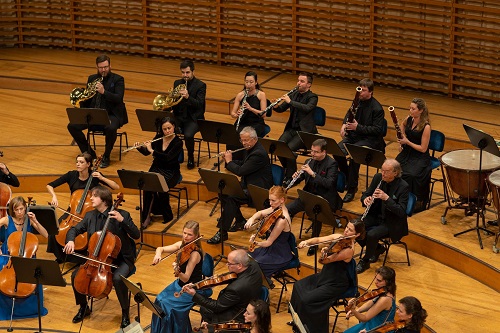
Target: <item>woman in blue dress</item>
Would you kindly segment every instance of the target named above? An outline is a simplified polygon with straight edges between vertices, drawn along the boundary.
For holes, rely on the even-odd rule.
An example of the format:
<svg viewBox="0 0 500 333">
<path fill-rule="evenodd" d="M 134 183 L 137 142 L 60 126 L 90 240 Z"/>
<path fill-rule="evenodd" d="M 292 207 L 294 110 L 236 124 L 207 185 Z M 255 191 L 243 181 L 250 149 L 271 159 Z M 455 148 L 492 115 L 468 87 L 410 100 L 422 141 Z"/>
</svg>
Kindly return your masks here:
<svg viewBox="0 0 500 333">
<path fill-rule="evenodd" d="M 176 259 L 173 265 L 173 271 L 177 279 L 165 288 L 156 298 L 155 304 L 162 309 L 165 314 L 163 319 L 153 314 L 151 329 L 151 333 L 191 333 L 192 331 L 189 316 L 189 311 L 193 305 L 192 296 L 186 293 L 182 293 L 178 298 L 173 295 L 179 293 L 185 284 L 198 282 L 202 280 L 203 253 L 200 239 L 196 240 L 200 235 L 198 222 L 191 220 L 185 223 L 183 230 L 183 239 L 171 245 L 157 248 L 153 261 L 153 265 L 159 264 L 164 253 L 171 253 L 180 249 L 183 247 L 183 250 L 179 251 Z M 209 292 L 208 290 L 197 291 L 203 293 Z"/>
<path fill-rule="evenodd" d="M 27 203 L 23 197 L 19 196 L 12 199 L 9 204 L 8 215 L 0 219 L 0 227 L 6 227 L 5 240 L 1 247 L 0 253 L 7 256 L 0 256 L 0 272 L 9 261 L 9 256 L 8 240 L 10 235 L 17 231 L 22 231 L 25 223 L 29 223 L 27 227 L 27 232 L 32 232 L 35 228 L 41 236 L 47 238 L 48 234 L 46 230 L 38 221 L 35 215 L 31 212 L 27 212 Z M 14 304 L 14 310 L 12 319 L 17 319 L 37 317 L 38 313 L 37 298 L 35 292 L 26 298 L 16 298 L 13 305 L 13 298 L 0 293 L 0 320 L 10 320 L 12 308 Z M 43 316 L 48 313 L 47 309 L 43 307 L 43 289 L 40 284 L 38 291 L 40 295 L 41 307 L 41 315 Z"/>
<path fill-rule="evenodd" d="M 384 287 L 386 288 L 386 293 L 373 299 L 368 301 L 359 307 L 354 306 L 355 304 L 355 299 L 349 300 L 349 305 L 353 308 L 347 312 L 346 319 L 355 316 L 360 322 L 360 323 L 344 331 L 344 333 L 357 333 L 370 331 L 372 329 L 379 326 L 388 321 L 394 321 L 396 306 L 395 302 L 396 286 L 395 280 L 396 274 L 392 268 L 385 266 L 384 265 L 376 270 L 375 281 L 376 289 Z"/>
</svg>

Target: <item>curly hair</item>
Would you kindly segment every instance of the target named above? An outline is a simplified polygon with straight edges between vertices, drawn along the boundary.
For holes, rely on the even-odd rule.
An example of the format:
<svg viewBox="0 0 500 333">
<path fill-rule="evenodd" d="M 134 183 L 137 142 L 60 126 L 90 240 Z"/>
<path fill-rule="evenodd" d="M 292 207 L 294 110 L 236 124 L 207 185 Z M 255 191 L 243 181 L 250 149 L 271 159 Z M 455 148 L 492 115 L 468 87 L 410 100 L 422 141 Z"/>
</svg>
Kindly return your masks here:
<svg viewBox="0 0 500 333">
<path fill-rule="evenodd" d="M 271 316 L 269 306 L 264 300 L 259 299 L 257 300 L 252 300 L 249 304 L 253 306 L 256 317 L 256 320 L 254 324 L 257 329 L 259 333 L 271 333 Z"/>
</svg>

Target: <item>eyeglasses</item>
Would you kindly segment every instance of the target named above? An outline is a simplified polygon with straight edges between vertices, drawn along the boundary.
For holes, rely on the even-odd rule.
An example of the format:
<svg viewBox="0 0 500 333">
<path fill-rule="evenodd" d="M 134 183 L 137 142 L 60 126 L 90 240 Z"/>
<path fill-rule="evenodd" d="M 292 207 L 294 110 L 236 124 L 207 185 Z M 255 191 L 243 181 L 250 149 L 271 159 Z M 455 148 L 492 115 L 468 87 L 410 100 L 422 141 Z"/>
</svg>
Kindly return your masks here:
<svg viewBox="0 0 500 333">
<path fill-rule="evenodd" d="M 105 70 L 103 69 L 107 69 L 110 67 L 108 66 L 99 66 L 98 69 Z"/>
<path fill-rule="evenodd" d="M 226 264 L 228 265 L 226 266 L 237 265 L 240 263 L 235 263 L 227 262 Z"/>
</svg>

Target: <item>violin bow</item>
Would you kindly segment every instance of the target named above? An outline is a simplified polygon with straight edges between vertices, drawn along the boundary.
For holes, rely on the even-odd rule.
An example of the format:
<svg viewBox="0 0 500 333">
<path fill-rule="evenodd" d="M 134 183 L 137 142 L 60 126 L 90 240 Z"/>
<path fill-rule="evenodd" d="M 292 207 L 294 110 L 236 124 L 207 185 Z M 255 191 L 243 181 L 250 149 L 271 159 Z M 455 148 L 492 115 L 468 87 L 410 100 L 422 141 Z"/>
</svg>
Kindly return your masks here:
<svg viewBox="0 0 500 333">
<path fill-rule="evenodd" d="M 177 253 L 187 246 L 188 246 L 193 243 L 203 238 L 203 235 L 200 235 L 199 237 L 188 243 L 182 246 L 178 249 L 163 257 L 155 264 L 151 264 L 150 266 L 155 266 L 157 265 L 164 260 L 173 255 Z"/>
<path fill-rule="evenodd" d="M 323 241 L 318 243 L 313 244 L 309 244 L 303 246 L 305 247 L 310 247 L 315 246 L 321 244 L 336 242 L 337 242 L 344 239 L 349 239 L 355 237 L 355 235 L 350 235 L 352 236 L 342 236 L 336 239 L 332 240 Z"/>
</svg>

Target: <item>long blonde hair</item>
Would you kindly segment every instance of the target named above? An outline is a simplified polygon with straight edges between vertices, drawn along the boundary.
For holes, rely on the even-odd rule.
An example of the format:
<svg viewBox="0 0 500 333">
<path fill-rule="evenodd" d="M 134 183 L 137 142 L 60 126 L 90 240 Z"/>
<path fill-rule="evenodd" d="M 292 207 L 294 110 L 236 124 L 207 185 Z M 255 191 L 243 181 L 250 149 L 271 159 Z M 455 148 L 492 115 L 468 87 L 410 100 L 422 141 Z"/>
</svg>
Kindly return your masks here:
<svg viewBox="0 0 500 333">
<path fill-rule="evenodd" d="M 420 120 L 416 128 L 417 131 L 422 131 L 428 123 L 430 126 L 429 112 L 425 101 L 421 98 L 415 98 L 410 102 L 416 104 L 417 108 L 422 111 L 421 115 L 420 116 Z M 403 126 L 407 126 L 407 122 L 410 117 L 408 117 L 403 121 Z"/>
</svg>

